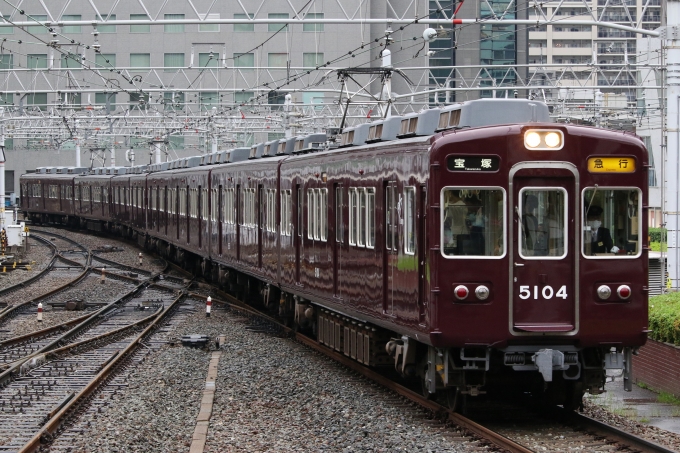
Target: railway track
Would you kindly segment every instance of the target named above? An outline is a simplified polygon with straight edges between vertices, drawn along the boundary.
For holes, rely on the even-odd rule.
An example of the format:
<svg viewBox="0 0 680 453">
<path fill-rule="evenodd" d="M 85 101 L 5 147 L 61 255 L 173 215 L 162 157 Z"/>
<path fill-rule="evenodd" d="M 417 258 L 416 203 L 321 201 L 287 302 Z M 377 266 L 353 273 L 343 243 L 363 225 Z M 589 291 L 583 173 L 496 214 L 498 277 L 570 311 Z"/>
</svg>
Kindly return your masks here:
<svg viewBox="0 0 680 453">
<path fill-rule="evenodd" d="M 425 409 L 432 422 L 448 426 L 449 435 L 485 451 L 531 452 L 536 451 L 567 451 L 574 448 L 591 452 L 619 451 L 666 452 L 670 450 L 577 414 L 556 412 L 549 417 L 543 412 L 533 419 L 525 415 L 526 410 L 519 408 L 515 414 L 508 408 L 500 410 L 506 417 L 510 415 L 511 425 L 505 425 L 497 419 L 466 417 L 450 411 L 436 402 L 425 399 L 419 394 L 321 345 L 316 341 L 290 329 L 228 295 L 221 292 L 221 300 L 213 298 L 215 304 L 223 303 L 245 311 L 242 320 L 249 330 L 266 334 L 293 336 L 300 342 L 328 356 L 361 375 L 394 393 L 396 399 L 403 398 Z M 101 328 L 107 332 L 92 329 L 78 337 L 77 344 L 68 348 L 97 343 L 102 336 L 110 336 L 113 331 L 116 341 L 89 350 L 63 359 L 52 354 L 65 348 L 43 354 L 52 365 L 36 363 L 27 376 L 12 382 L 5 390 L 10 389 L 10 400 L 4 400 L 4 389 L 0 394 L 0 421 L 5 413 L 21 414 L 22 426 L 27 432 L 36 427 L 33 417 L 24 417 L 32 401 L 44 411 L 46 407 L 37 403 L 45 391 L 64 397 L 50 400 L 53 406 L 44 419 L 70 414 L 67 418 L 49 422 L 19 449 L 16 442 L 5 450 L 0 441 L 0 451 L 34 451 L 41 442 L 55 445 L 54 451 L 69 451 L 71 441 L 86 429 L 87 420 L 110 403 L 106 397 L 125 387 L 125 378 L 102 378 L 105 382 L 96 390 L 87 390 L 92 384 L 77 373 L 80 368 L 87 377 L 95 376 L 95 370 L 84 363 L 101 363 L 100 367 L 108 368 L 108 363 L 118 362 L 121 370 L 132 369 L 149 351 L 149 346 L 135 349 L 126 359 L 118 359 L 118 350 L 126 350 L 133 341 L 133 335 L 125 336 L 126 323 L 112 316 L 110 325 Z M 176 274 L 164 274 L 149 290 L 169 294 L 187 286 L 188 279 Z M 526 429 L 532 433 L 529 440 L 522 430 L 517 429 L 517 423 L 526 419 Z M 142 270 L 123 265 L 117 268 L 122 274 Z M 204 297 L 208 292 L 199 290 L 186 296 L 196 298 Z M 70 403 L 77 396 L 83 397 L 93 404 Z M 116 263 L 109 260 L 99 260 L 101 264 L 114 268 Z M 69 385 L 60 385 L 57 378 L 65 377 Z M 141 317 L 140 324 L 155 317 L 156 313 L 147 318 Z M 216 294 L 215 288 L 209 288 L 209 293 Z M 0 429 L 0 439 L 7 434 Z M 91 398 L 96 392 L 100 398 Z M 71 387 L 82 388 L 79 392 Z M 155 297 L 141 296 L 151 300 Z M 135 307 L 135 301 L 128 307 Z M 152 310 L 154 304 L 147 304 Z M 487 415 L 494 411 L 486 410 Z"/>
<path fill-rule="evenodd" d="M 671 453 L 672 450 L 580 414 L 556 408 L 541 412 L 533 411 L 522 406 L 507 406 L 483 409 L 484 417 L 468 417 L 452 411 L 435 401 L 430 400 L 394 380 L 364 366 L 340 353 L 333 351 L 303 333 L 296 332 L 282 324 L 278 320 L 256 310 L 228 294 L 220 293 L 220 299 L 212 298 L 213 304 L 224 304 L 244 311 L 248 315 L 242 319 L 250 325 L 249 330 L 265 333 L 284 332 L 306 346 L 329 357 L 370 380 L 427 410 L 433 419 L 451 426 L 453 436 L 457 436 L 463 441 L 480 443 L 489 447 L 493 451 L 524 453 L 548 451 L 628 452 Z M 204 292 L 191 292 L 190 296 L 206 299 Z M 523 424 L 525 429 L 519 429 L 517 424 Z"/>
<path fill-rule="evenodd" d="M 0 382 L 5 386 L 0 392 L 0 451 L 36 451 L 40 446 L 50 442 L 61 427 L 75 415 L 83 412 L 94 394 L 109 383 L 117 371 L 131 364 L 135 353 L 145 347 L 141 342 L 158 328 L 177 307 L 185 296 L 180 293 L 157 287 L 147 282 L 141 285 L 125 298 L 109 306 L 115 309 L 102 310 L 71 330 L 65 335 L 53 341 L 43 349 L 12 363 L 11 367 L 0 375 Z M 18 418 L 20 423 L 11 423 Z"/>
</svg>

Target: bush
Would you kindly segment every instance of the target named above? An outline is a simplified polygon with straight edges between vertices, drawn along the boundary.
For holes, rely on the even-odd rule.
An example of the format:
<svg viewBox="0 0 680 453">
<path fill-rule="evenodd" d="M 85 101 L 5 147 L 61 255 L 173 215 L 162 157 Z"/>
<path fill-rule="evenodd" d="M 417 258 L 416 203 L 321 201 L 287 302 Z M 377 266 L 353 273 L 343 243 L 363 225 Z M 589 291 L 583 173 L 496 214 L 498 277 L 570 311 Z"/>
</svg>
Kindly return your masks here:
<svg viewBox="0 0 680 453">
<path fill-rule="evenodd" d="M 651 297 L 649 301 L 649 329 L 653 331 L 649 334 L 649 338 L 659 341 L 680 345 L 680 293 L 674 292 Z"/>
<path fill-rule="evenodd" d="M 667 243 L 664 242 L 662 248 L 662 243 L 658 242 L 650 242 L 650 250 L 653 251 L 659 252 L 664 251 L 662 252 L 667 252 Z"/>
<path fill-rule="evenodd" d="M 650 242 L 666 242 L 667 240 L 667 230 L 664 228 L 649 228 L 649 236 Z"/>
</svg>

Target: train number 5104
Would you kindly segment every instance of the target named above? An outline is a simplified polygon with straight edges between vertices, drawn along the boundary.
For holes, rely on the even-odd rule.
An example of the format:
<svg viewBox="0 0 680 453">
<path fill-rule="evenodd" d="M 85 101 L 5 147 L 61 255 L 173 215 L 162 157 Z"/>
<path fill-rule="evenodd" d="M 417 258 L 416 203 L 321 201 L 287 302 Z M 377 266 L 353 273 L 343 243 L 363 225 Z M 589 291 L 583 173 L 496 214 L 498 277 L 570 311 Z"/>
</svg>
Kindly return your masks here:
<svg viewBox="0 0 680 453">
<path fill-rule="evenodd" d="M 554 289 L 550 286 L 544 286 L 541 288 L 535 285 L 532 292 L 530 285 L 521 285 L 519 292 L 519 297 L 524 300 L 531 298 L 533 292 L 533 299 L 535 300 L 539 299 L 539 294 L 543 297 L 541 298 L 548 300 L 554 297 L 558 298 L 567 299 L 567 289 L 566 285 L 561 286 L 557 292 L 555 293 Z"/>
</svg>

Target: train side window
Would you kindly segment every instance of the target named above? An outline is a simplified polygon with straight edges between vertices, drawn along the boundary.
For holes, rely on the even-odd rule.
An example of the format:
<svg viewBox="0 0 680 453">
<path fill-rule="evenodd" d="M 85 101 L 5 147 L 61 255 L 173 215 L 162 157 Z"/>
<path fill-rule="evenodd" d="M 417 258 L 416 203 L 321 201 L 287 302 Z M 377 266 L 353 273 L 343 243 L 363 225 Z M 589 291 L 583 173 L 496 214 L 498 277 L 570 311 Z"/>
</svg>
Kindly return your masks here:
<svg viewBox="0 0 680 453">
<path fill-rule="evenodd" d="M 335 222 L 336 242 L 343 243 L 344 234 L 343 211 L 343 187 L 339 185 L 335 187 Z"/>
<path fill-rule="evenodd" d="M 237 197 L 238 202 L 237 211 L 237 223 L 242 226 L 244 226 L 245 212 L 244 213 L 245 205 L 245 191 L 239 185 L 237 188 Z"/>
<path fill-rule="evenodd" d="M 506 248 L 505 241 L 506 232 L 505 215 L 506 198 L 504 189 L 500 188 L 476 187 L 444 187 L 440 194 L 441 217 L 440 240 L 442 245 L 441 250 L 442 255 L 447 258 L 470 257 L 482 257 L 499 258 L 504 257 Z"/>
<path fill-rule="evenodd" d="M 359 200 L 357 216 L 358 221 L 357 230 L 357 245 L 361 247 L 366 246 L 366 231 L 368 223 L 367 216 L 367 192 L 366 188 L 360 188 L 358 192 L 359 192 Z"/>
<path fill-rule="evenodd" d="M 289 225 L 290 207 L 288 204 L 288 195 L 289 191 L 283 189 L 280 193 L 280 236 L 289 236 Z"/>
<path fill-rule="evenodd" d="M 387 250 L 396 250 L 398 245 L 397 240 L 397 235 L 398 229 L 396 224 L 396 197 L 394 185 L 387 185 L 385 188 L 385 239 L 386 243 L 385 245 Z"/>
<path fill-rule="evenodd" d="M 320 233 L 320 238 L 323 242 L 327 241 L 328 231 L 328 193 L 328 189 L 320 189 L 319 193 L 320 199 L 320 207 L 319 211 L 320 219 L 320 227 L 319 225 Z"/>
<path fill-rule="evenodd" d="M 632 187 L 626 188 L 589 187 L 583 190 L 582 209 L 582 251 L 585 257 L 596 259 L 634 258 L 640 255 L 642 247 L 641 237 L 642 197 L 640 190 Z"/>
<path fill-rule="evenodd" d="M 204 188 L 203 187 L 201 194 L 201 215 L 203 220 L 210 220 L 209 212 L 208 193 L 208 189 Z"/>
<path fill-rule="evenodd" d="M 349 244 L 352 245 L 357 245 L 357 234 L 358 236 L 357 228 L 358 220 L 357 216 L 358 206 L 358 194 L 356 188 L 349 188 L 349 199 L 350 203 L 349 210 L 349 229 L 350 227 Z"/>
<path fill-rule="evenodd" d="M 314 198 L 313 189 L 307 189 L 307 235 L 308 239 L 314 239 Z"/>
<path fill-rule="evenodd" d="M 415 187 L 405 187 L 404 192 L 405 203 L 404 210 L 404 253 L 412 255 L 415 254 L 416 233 L 415 230 Z"/>
<path fill-rule="evenodd" d="M 365 213 L 366 223 L 365 227 L 366 237 L 366 248 L 375 248 L 375 189 L 371 188 L 365 189 L 366 199 L 366 204 Z"/>
<path fill-rule="evenodd" d="M 302 203 L 303 205 L 303 194 L 302 189 L 298 184 L 297 189 L 297 233 L 301 238 L 303 234 L 302 230 L 303 222 L 302 218 L 303 208 Z"/>
<path fill-rule="evenodd" d="M 211 191 L 210 215 L 209 221 L 216 222 L 221 220 L 218 215 L 219 209 L 218 197 L 220 190 L 213 188 Z M 208 209 L 206 205 L 206 210 Z"/>
</svg>

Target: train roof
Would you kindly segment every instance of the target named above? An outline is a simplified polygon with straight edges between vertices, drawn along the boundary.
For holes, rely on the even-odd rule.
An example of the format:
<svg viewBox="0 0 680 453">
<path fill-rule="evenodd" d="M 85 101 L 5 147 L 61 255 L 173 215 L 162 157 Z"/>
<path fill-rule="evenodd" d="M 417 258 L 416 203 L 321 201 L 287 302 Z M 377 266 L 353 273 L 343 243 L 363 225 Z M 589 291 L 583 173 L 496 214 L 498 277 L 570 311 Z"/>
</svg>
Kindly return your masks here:
<svg viewBox="0 0 680 453">
<path fill-rule="evenodd" d="M 242 147 L 196 156 L 186 157 L 163 163 L 125 167 L 101 167 L 90 169 L 83 167 L 39 167 L 35 172 L 39 174 L 102 175 L 116 176 L 123 175 L 138 175 L 164 171 L 194 168 L 199 166 L 233 164 L 239 162 L 281 156 L 329 151 L 382 142 L 399 141 L 414 137 L 428 137 L 440 132 L 453 129 L 474 128 L 496 125 L 527 123 L 551 123 L 548 107 L 544 102 L 521 99 L 481 99 L 451 105 L 439 108 L 433 108 L 398 116 L 393 116 L 346 128 L 341 131 L 331 129 L 327 132 L 296 136 L 256 144 L 249 147 Z"/>
</svg>

